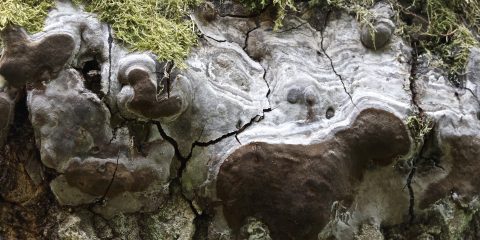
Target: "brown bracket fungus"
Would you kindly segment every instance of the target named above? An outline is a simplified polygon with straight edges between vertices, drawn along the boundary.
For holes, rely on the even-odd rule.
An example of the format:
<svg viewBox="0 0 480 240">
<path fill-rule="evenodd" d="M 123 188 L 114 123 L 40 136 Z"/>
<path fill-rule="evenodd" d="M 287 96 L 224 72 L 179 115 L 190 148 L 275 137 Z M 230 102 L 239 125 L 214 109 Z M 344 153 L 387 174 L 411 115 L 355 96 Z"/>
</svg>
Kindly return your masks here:
<svg viewBox="0 0 480 240">
<path fill-rule="evenodd" d="M 118 97 L 123 111 L 133 114 L 138 117 L 145 119 L 174 119 L 184 111 L 188 105 L 184 92 L 178 88 L 177 80 L 169 75 L 169 63 L 164 63 L 162 68 L 161 64 L 155 61 L 150 57 L 146 55 L 130 55 L 121 60 L 118 74 L 119 82 L 125 85 Z"/>
<path fill-rule="evenodd" d="M 368 109 L 360 113 L 349 128 L 339 131 L 330 139 L 320 143 L 308 145 L 271 144 L 256 142 L 240 147 L 227 158 L 220 168 L 217 181 L 217 193 L 222 202 L 224 214 L 231 228 L 238 230 L 247 217 L 255 217 L 261 219 L 270 229 L 273 239 L 316 239 L 318 234 L 329 220 L 329 209 L 334 201 L 342 201 L 346 204 L 351 204 L 357 187 L 367 169 L 386 166 L 390 164 L 398 157 L 407 153 L 410 147 L 410 142 L 407 130 L 402 121 L 392 114 L 382 110 Z"/>
<path fill-rule="evenodd" d="M 38 87 L 40 83 L 56 78 L 59 73 L 70 58 L 75 47 L 75 43 L 73 39 L 69 34 L 59 33 L 47 34 L 37 39 L 31 39 L 22 28 L 16 27 L 9 27 L 2 31 L 2 38 L 5 44 L 4 52 L 0 60 L 0 75 L 3 76 L 10 86 L 18 88 L 23 87 L 26 83 L 30 83 Z"/>
<path fill-rule="evenodd" d="M 74 162 L 69 165 L 65 172 L 65 176 L 66 180 L 72 187 L 76 187 L 82 191 L 93 196 L 111 198 L 125 192 L 140 192 L 146 190 L 150 183 L 158 180 L 158 176 L 153 169 L 145 168 L 131 171 L 123 164 L 116 164 L 112 162 L 103 163 L 97 162 L 86 162 L 84 163 Z M 112 182 L 112 176 L 116 177 Z"/>
<path fill-rule="evenodd" d="M 468 202 L 480 194 L 480 178 L 478 175 L 480 168 L 480 140 L 478 137 L 468 136 L 463 136 L 461 137 L 451 137 L 443 139 L 442 143 L 445 153 L 441 160 L 442 166 L 448 167 L 448 173 L 443 177 L 428 186 L 426 190 L 422 194 L 422 196 L 419 202 L 419 208 L 423 209 L 428 207 L 431 204 L 442 198 L 454 195 L 464 199 L 461 200 Z"/>
</svg>

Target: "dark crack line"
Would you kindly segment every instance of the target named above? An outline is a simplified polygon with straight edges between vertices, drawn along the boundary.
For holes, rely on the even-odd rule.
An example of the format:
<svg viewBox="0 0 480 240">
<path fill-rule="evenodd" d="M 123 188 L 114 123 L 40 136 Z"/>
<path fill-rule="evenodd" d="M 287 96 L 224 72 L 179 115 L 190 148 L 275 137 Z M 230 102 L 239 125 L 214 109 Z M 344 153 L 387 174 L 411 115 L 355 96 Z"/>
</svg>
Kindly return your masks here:
<svg viewBox="0 0 480 240">
<path fill-rule="evenodd" d="M 408 211 L 409 215 L 409 223 L 412 224 L 415 218 L 414 206 L 415 202 L 415 197 L 412 185 L 412 183 L 416 170 L 416 166 L 413 166 L 409 173 L 408 178 L 407 176 L 407 181 L 406 185 L 408 189 L 409 195 L 409 207 Z"/>
<path fill-rule="evenodd" d="M 187 164 L 193 154 L 194 149 L 197 147 L 207 147 L 218 143 L 222 141 L 227 138 L 234 136 L 237 141 L 241 144 L 240 140 L 238 139 L 238 135 L 243 132 L 252 125 L 261 121 L 265 118 L 265 114 L 274 110 L 270 107 L 263 109 L 262 110 L 262 115 L 256 115 L 250 119 L 250 121 L 237 130 L 227 133 L 215 139 L 206 142 L 198 141 L 198 140 L 192 143 L 190 150 L 187 156 L 183 155 L 180 150 L 177 142 L 174 138 L 168 135 L 163 128 L 162 124 L 158 121 L 153 120 L 149 122 L 156 125 L 162 138 L 169 142 L 174 148 L 175 155 L 180 162 L 180 166 L 177 173 L 176 179 L 180 179 Z M 267 69 L 264 70 L 263 78 L 268 89 L 268 90 L 265 96 L 270 106 L 270 101 L 269 97 L 271 90 L 269 85 L 266 79 Z"/>
<path fill-rule="evenodd" d="M 480 100 L 479 100 L 477 95 L 473 92 L 474 91 L 469 88 L 465 87 L 464 88 L 466 91 L 470 92 L 470 93 L 475 99 L 478 105 L 480 106 Z"/>
<path fill-rule="evenodd" d="M 230 132 L 221 136 L 217 138 L 206 142 L 196 141 L 193 143 L 190 152 L 187 157 L 187 159 L 190 159 L 193 153 L 194 148 L 197 147 L 207 147 L 218 143 L 225 139 L 230 137 L 232 136 L 236 136 L 244 131 L 249 127 L 254 124 L 254 123 L 259 122 L 264 119 L 265 115 L 265 113 L 272 111 L 272 108 L 262 109 L 262 115 L 257 115 L 252 118 L 251 119 L 248 123 L 244 124 L 241 128 L 235 131 Z"/>
<path fill-rule="evenodd" d="M 415 82 L 417 79 L 417 73 L 416 75 L 418 63 L 418 57 L 417 42 L 413 41 L 411 43 L 412 47 L 411 60 L 411 67 L 409 80 L 410 84 L 409 85 L 412 96 L 411 102 L 415 107 L 420 117 L 423 117 L 424 113 L 423 109 L 420 106 L 418 102 L 417 91 Z"/>
<path fill-rule="evenodd" d="M 112 54 L 113 38 L 111 30 L 111 26 L 109 25 L 107 25 L 108 29 L 108 35 L 109 33 L 108 42 L 109 47 L 108 45 L 109 57 L 108 55 L 109 63 L 109 67 L 108 84 L 108 88 L 106 96 L 107 96 L 110 94 L 111 90 L 111 84 L 112 66 Z"/>
<path fill-rule="evenodd" d="M 250 33 L 260 28 L 259 24 L 257 23 L 254 24 L 257 25 L 253 28 L 247 31 L 245 37 L 244 45 L 242 49 L 248 54 L 246 50 L 248 47 L 248 42 L 250 35 Z"/>
<path fill-rule="evenodd" d="M 423 110 L 418 103 L 417 95 L 417 91 L 415 83 L 417 79 L 418 54 L 417 44 L 414 40 L 411 43 L 412 47 L 411 60 L 411 67 L 409 81 L 409 86 L 411 93 L 411 101 L 414 107 L 416 108 L 417 114 L 420 118 L 424 118 L 424 114 Z M 416 146 L 416 152 L 412 159 L 411 164 L 411 169 L 408 176 L 406 181 L 406 185 L 408 189 L 409 195 L 409 206 L 408 211 L 409 219 L 409 223 L 412 224 L 415 218 L 415 213 L 414 209 L 415 203 L 415 196 L 412 185 L 412 181 L 414 177 L 416 172 L 416 168 L 417 160 L 423 149 L 424 144 L 423 143 L 419 146 Z"/>
<path fill-rule="evenodd" d="M 262 9 L 257 12 L 253 12 L 255 13 L 249 15 L 245 15 L 227 14 L 220 14 L 217 16 L 224 17 L 241 18 L 247 19 L 256 18 L 260 16 L 266 11 L 267 11 L 270 6 L 272 6 L 272 3 L 268 3 L 270 4 L 265 5 L 263 9 Z"/>
<path fill-rule="evenodd" d="M 332 11 L 330 9 L 325 18 L 324 26 L 322 30 L 321 28 L 320 34 L 321 38 L 320 46 L 323 53 L 328 59 L 330 63 L 331 69 L 332 69 L 334 73 L 340 81 L 346 94 L 347 94 L 354 107 L 357 107 L 353 100 L 352 96 L 351 95 L 348 91 L 343 80 L 343 78 L 336 70 L 334 66 L 332 58 L 329 56 L 324 48 L 324 32 L 327 26 L 329 17 Z"/>
<path fill-rule="evenodd" d="M 156 125 L 159 131 L 160 135 L 174 147 L 175 155 L 180 161 L 181 165 L 177 173 L 177 178 L 181 178 L 182 175 L 187 163 L 192 156 L 193 152 L 196 147 L 207 147 L 218 143 L 232 136 L 236 136 L 244 131 L 249 127 L 255 123 L 259 122 L 264 119 L 266 113 L 272 111 L 272 108 L 262 109 L 262 115 L 257 115 L 252 118 L 249 122 L 244 125 L 239 129 L 235 131 L 230 132 L 221 136 L 217 138 L 206 142 L 196 141 L 192 144 L 188 155 L 184 157 L 179 149 L 178 144 L 175 139 L 169 136 L 164 130 L 161 123 L 158 121 L 150 121 Z"/>
<path fill-rule="evenodd" d="M 117 155 L 116 161 L 116 165 L 111 179 L 104 194 L 103 195 L 99 200 L 98 203 L 104 203 L 106 197 L 114 181 L 118 167 L 118 165 L 120 154 L 120 150 Z"/>
<path fill-rule="evenodd" d="M 213 37 L 207 35 L 203 33 L 202 34 L 201 36 L 208 38 L 212 40 L 220 43 L 227 42 L 227 40 L 219 40 Z"/>
<path fill-rule="evenodd" d="M 265 117 L 265 113 L 272 111 L 272 107 L 268 107 L 270 108 L 262 109 L 262 115 L 257 115 L 250 119 L 248 123 L 243 125 L 242 127 L 235 131 L 230 132 L 221 136 L 217 138 L 206 142 L 196 141 L 192 143 L 190 150 L 187 156 L 184 156 L 181 152 L 177 142 L 175 139 L 167 134 L 160 121 L 152 120 L 148 122 L 156 125 L 158 130 L 161 137 L 172 145 L 174 149 L 175 156 L 179 160 L 180 164 L 176 175 L 170 182 L 171 186 L 180 185 L 180 192 L 183 198 L 188 202 L 190 207 L 195 215 L 195 222 L 196 229 L 195 234 L 197 234 L 198 229 L 197 225 L 201 223 L 200 219 L 207 218 L 210 216 L 205 212 L 202 213 L 198 212 L 192 200 L 191 200 L 183 193 L 183 189 L 181 186 L 181 179 L 187 165 L 193 154 L 194 149 L 197 147 L 207 147 L 218 143 L 229 137 L 234 136 L 238 143 L 241 144 L 240 140 L 238 139 L 238 135 L 243 132 L 251 126 L 256 123 L 262 121 Z M 271 92 L 271 89 L 267 80 L 266 79 L 267 70 L 264 68 L 263 78 L 268 89 L 266 96 L 269 106 L 271 106 L 269 96 Z M 258 25 L 256 27 L 248 31 L 245 41 L 247 44 L 249 33 L 259 28 Z M 199 36 L 209 38 L 215 41 L 219 42 L 219 41 L 203 33 Z M 245 45 L 244 49 L 244 51 L 246 47 Z"/>
<path fill-rule="evenodd" d="M 180 179 L 184 169 L 186 168 L 186 165 L 190 157 L 189 156 L 187 157 L 183 156 L 179 148 L 177 141 L 166 133 L 162 125 L 159 121 L 152 120 L 151 123 L 152 123 L 157 126 L 157 128 L 162 138 L 168 142 L 173 146 L 175 155 L 180 162 L 180 167 L 177 172 L 177 175 L 173 181 L 177 180 L 175 179 Z"/>
<path fill-rule="evenodd" d="M 271 93 L 271 90 L 270 85 L 267 80 L 266 77 L 267 73 L 270 68 L 265 69 L 264 67 L 264 70 L 263 79 L 268 89 L 268 90 L 265 97 L 266 97 L 267 100 L 269 104 L 269 106 L 271 106 L 270 102 L 270 98 L 269 97 Z"/>
<path fill-rule="evenodd" d="M 280 31 L 276 32 L 279 33 L 283 33 L 291 31 L 298 29 L 303 26 L 308 24 L 308 22 L 304 22 L 296 26 Z"/>
</svg>

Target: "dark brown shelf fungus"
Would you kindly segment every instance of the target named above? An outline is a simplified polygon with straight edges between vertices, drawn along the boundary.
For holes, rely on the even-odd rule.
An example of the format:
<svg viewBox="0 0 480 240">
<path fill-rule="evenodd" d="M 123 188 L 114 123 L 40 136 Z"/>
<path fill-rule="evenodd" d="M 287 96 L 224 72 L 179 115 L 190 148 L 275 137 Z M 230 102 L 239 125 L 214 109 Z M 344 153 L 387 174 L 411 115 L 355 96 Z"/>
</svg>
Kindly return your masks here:
<svg viewBox="0 0 480 240">
<path fill-rule="evenodd" d="M 20 88 L 27 83 L 33 84 L 35 86 L 41 86 L 42 82 L 51 80 L 56 78 L 72 55 L 75 45 L 74 39 L 69 34 L 61 33 L 53 33 L 47 34 L 36 40 L 32 40 L 22 28 L 18 27 L 10 27 L 2 31 L 2 38 L 5 45 L 2 57 L 0 59 L 0 75 L 3 76 L 10 86 Z"/>
<path fill-rule="evenodd" d="M 127 76 L 128 82 L 133 88 L 134 94 L 131 100 L 127 105 L 130 110 L 148 119 L 156 119 L 164 117 L 170 117 L 179 113 L 182 109 L 182 100 L 177 96 L 169 96 L 169 83 L 161 82 L 162 86 L 160 86 L 161 92 L 157 93 L 157 87 L 153 84 L 148 72 L 141 68 L 135 68 L 130 70 Z"/>
<path fill-rule="evenodd" d="M 380 168 L 390 165 L 398 157 L 406 154 L 411 146 L 406 126 L 394 115 L 385 111 L 373 109 L 367 109 L 358 114 L 351 127 L 337 133 L 330 139 L 320 143 L 308 145 L 271 144 L 258 142 L 254 142 L 241 147 L 231 154 L 222 165 L 218 174 L 217 185 L 218 196 L 223 204 L 223 212 L 229 224 L 234 230 L 238 230 L 247 218 L 251 216 L 258 218 L 268 226 L 274 239 L 317 239 L 318 234 L 330 219 L 330 209 L 334 201 L 340 201 L 348 206 L 353 202 L 355 190 L 361 181 L 365 171 L 370 168 Z"/>
</svg>

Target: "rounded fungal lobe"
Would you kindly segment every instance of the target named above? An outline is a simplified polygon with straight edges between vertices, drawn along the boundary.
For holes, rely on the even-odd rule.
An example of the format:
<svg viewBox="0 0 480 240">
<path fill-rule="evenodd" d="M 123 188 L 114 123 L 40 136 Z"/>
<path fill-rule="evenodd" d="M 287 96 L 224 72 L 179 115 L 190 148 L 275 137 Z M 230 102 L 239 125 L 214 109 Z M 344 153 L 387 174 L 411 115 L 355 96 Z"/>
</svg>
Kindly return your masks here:
<svg viewBox="0 0 480 240">
<path fill-rule="evenodd" d="M 118 77 L 120 82 L 127 85 L 131 90 L 127 95 L 130 95 L 125 104 L 128 112 L 133 113 L 137 116 L 148 119 L 172 118 L 180 114 L 185 109 L 185 105 L 184 101 L 180 95 L 182 93 L 174 89 L 174 81 L 167 76 L 164 76 L 164 69 L 166 65 L 157 62 L 145 55 L 132 55 L 125 58 L 119 70 Z"/>
<path fill-rule="evenodd" d="M 391 19 L 393 15 L 393 11 L 389 5 L 382 2 L 379 2 L 370 10 L 373 14 L 373 18 L 369 24 L 363 24 L 361 28 L 360 35 L 361 41 L 363 45 L 367 48 L 371 49 L 376 50 L 382 49 L 390 40 L 395 30 L 395 24 Z"/>
<path fill-rule="evenodd" d="M 364 46 L 370 49 L 377 50 L 383 48 L 390 40 L 395 29 L 394 23 L 389 19 L 380 19 L 379 21 L 373 24 L 373 26 L 367 25 L 362 26 L 361 33 L 361 41 Z"/>
</svg>

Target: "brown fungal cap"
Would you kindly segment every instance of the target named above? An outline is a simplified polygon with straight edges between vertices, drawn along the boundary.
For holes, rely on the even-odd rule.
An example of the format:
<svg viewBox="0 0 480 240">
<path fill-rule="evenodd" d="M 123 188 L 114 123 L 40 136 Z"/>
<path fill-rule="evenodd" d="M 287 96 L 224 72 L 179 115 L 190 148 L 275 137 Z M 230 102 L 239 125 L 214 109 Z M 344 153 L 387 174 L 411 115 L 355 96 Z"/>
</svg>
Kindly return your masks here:
<svg viewBox="0 0 480 240">
<path fill-rule="evenodd" d="M 178 113 L 182 108 L 182 103 L 181 98 L 175 95 L 169 96 L 168 90 L 168 86 L 164 86 L 162 91 L 158 96 L 157 93 L 156 86 L 151 82 L 149 74 L 146 70 L 139 68 L 133 68 L 128 74 L 128 80 L 134 91 L 133 99 L 128 104 L 129 109 L 147 118 L 156 119 L 163 117 L 170 117 Z"/>
<path fill-rule="evenodd" d="M 86 162 L 84 163 L 74 162 L 66 169 L 65 176 L 69 185 L 76 187 L 86 193 L 96 196 L 102 196 L 106 193 L 106 197 L 113 197 L 124 192 L 137 192 L 145 190 L 148 186 L 158 178 L 157 174 L 153 170 L 145 168 L 131 171 L 123 164 L 119 163 L 118 166 L 113 162 L 102 163 L 96 162 Z M 113 181 L 112 180 L 115 173 Z"/>
<path fill-rule="evenodd" d="M 479 160 L 480 152 L 480 138 L 469 136 L 460 136 L 458 137 L 452 137 L 442 140 L 443 144 L 448 149 L 442 161 L 450 160 L 452 165 L 449 173 L 442 179 L 434 183 L 429 185 L 425 192 L 424 192 L 420 201 L 419 206 L 422 209 L 426 208 L 431 204 L 442 198 L 449 196 L 454 193 L 461 197 L 471 197 L 480 193 L 480 178 L 478 174 L 480 170 L 480 164 Z"/>
<path fill-rule="evenodd" d="M 70 35 L 61 33 L 50 34 L 36 41 L 31 41 L 23 29 L 19 28 L 7 28 L 1 33 L 5 44 L 5 49 L 0 62 L 0 74 L 5 78 L 9 85 L 16 87 L 20 87 L 27 83 L 39 83 L 55 78 L 66 63 L 70 57 L 75 47 L 74 39 Z"/>
<path fill-rule="evenodd" d="M 306 145 L 273 144 L 263 143 L 253 143 L 243 146 L 230 155 L 220 168 L 217 180 L 217 194 L 222 201 L 224 214 L 229 225 L 237 232 L 247 217 L 256 217 L 266 223 L 271 231 L 273 239 L 316 239 L 317 235 L 329 220 L 330 208 L 333 201 L 342 201 L 348 205 L 352 202 L 356 187 L 362 179 L 364 173 L 368 168 L 389 165 L 396 157 L 408 153 L 410 142 L 407 130 L 402 121 L 392 114 L 385 111 L 373 109 L 368 109 L 361 112 L 350 127 L 335 134 L 333 138 L 318 144 Z"/>
</svg>

